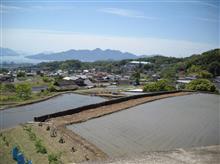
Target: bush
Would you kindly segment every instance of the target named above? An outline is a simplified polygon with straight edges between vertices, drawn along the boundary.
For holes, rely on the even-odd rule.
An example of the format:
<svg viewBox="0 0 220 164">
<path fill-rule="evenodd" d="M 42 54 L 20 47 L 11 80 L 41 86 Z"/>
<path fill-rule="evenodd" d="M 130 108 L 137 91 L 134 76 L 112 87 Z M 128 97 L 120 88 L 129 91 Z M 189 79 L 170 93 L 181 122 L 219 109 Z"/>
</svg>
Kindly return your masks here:
<svg viewBox="0 0 220 164">
<path fill-rule="evenodd" d="M 42 145 L 42 141 L 39 139 L 35 141 L 35 145 L 37 152 L 37 153 L 46 154 L 47 152 L 46 148 Z"/>
<path fill-rule="evenodd" d="M 50 85 L 48 88 L 48 91 L 51 92 L 55 92 L 56 90 L 55 86 L 54 85 Z"/>
<path fill-rule="evenodd" d="M 25 72 L 21 72 L 21 71 L 17 73 L 17 77 L 19 78 L 26 77 L 26 73 Z"/>
<path fill-rule="evenodd" d="M 52 153 L 53 154 L 49 154 L 48 157 L 49 164 L 57 164 L 61 163 L 60 160 L 61 153 L 56 154 Z"/>
<path fill-rule="evenodd" d="M 8 83 L 3 85 L 3 90 L 6 92 L 15 92 L 16 91 L 15 86 L 14 84 Z"/>
<path fill-rule="evenodd" d="M 37 139 L 35 134 L 36 133 L 32 132 L 32 128 L 27 126 L 25 126 L 22 128 L 26 131 L 27 131 L 28 134 L 30 139 L 33 141 L 35 141 Z"/>
<path fill-rule="evenodd" d="M 145 84 L 144 89 L 143 87 L 144 92 L 149 92 L 164 91 L 168 91 L 175 90 L 175 87 L 171 86 L 173 85 L 170 85 L 168 80 L 162 79 L 164 80 L 160 80 L 156 82 Z"/>
<path fill-rule="evenodd" d="M 43 79 L 43 81 L 48 83 L 53 81 L 54 80 L 48 77 L 44 76 Z"/>
<path fill-rule="evenodd" d="M 201 91 L 217 92 L 216 86 L 210 81 L 206 79 L 197 79 L 190 82 L 190 83 L 186 85 L 186 89 L 190 90 Z"/>
<path fill-rule="evenodd" d="M 31 94 L 31 86 L 30 85 L 25 83 L 20 83 L 22 84 L 17 84 L 16 87 L 16 92 L 18 97 L 22 99 L 26 99 L 30 98 Z"/>
<path fill-rule="evenodd" d="M 213 75 L 207 71 L 204 70 L 198 73 L 198 75 L 199 78 L 204 78 L 208 79 L 213 77 Z"/>
</svg>

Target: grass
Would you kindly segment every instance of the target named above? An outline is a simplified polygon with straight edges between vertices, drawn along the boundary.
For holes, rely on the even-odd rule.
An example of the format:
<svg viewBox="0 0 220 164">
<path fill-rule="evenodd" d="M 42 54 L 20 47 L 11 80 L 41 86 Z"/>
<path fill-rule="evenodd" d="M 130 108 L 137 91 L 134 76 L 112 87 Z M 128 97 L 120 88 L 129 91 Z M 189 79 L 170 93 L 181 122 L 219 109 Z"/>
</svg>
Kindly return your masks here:
<svg viewBox="0 0 220 164">
<path fill-rule="evenodd" d="M 60 159 L 61 155 L 61 153 L 56 154 L 52 153 L 48 155 L 48 158 L 49 164 L 57 164 L 61 163 Z"/>
<path fill-rule="evenodd" d="M 33 163 L 48 163 L 47 155 L 38 153 L 37 154 L 36 149 L 34 141 L 30 139 L 30 137 L 26 131 L 20 126 L 16 127 L 18 128 L 15 128 L 2 132 L 1 133 L 3 137 L 0 137 L 0 148 L 1 146 L 0 153 L 0 163 L 8 164 L 12 164 L 17 162 L 13 160 L 12 157 L 11 153 L 12 149 L 15 145 L 19 147 L 19 151 L 20 149 L 24 154 L 26 159 L 29 159 L 33 161 Z M 9 144 L 8 143 L 8 147 L 5 141 L 6 139 Z"/>
<path fill-rule="evenodd" d="M 71 143 L 66 140 L 65 144 L 59 143 L 60 134 L 56 137 L 50 138 L 50 131 L 47 131 L 46 128 L 48 126 L 39 126 L 36 124 L 26 124 L 22 126 L 20 125 L 14 128 L 5 130 L 0 133 L 0 163 L 5 164 L 13 164 L 17 163 L 12 158 L 11 152 L 13 147 L 17 146 L 24 155 L 25 159 L 32 160 L 33 163 L 51 164 L 70 163 L 76 161 L 77 162 L 84 160 L 84 155 L 79 151 L 78 147 L 76 153 L 71 152 L 72 143 Z"/>
</svg>

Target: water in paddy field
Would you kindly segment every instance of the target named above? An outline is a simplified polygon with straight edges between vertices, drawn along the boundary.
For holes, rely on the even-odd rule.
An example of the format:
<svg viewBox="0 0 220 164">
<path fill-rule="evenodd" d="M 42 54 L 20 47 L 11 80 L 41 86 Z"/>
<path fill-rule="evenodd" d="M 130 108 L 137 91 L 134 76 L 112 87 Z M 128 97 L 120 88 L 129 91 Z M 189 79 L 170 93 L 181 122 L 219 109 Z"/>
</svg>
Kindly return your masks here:
<svg viewBox="0 0 220 164">
<path fill-rule="evenodd" d="M 100 102 L 105 101 L 105 99 L 100 97 L 94 97 L 70 93 L 68 94 L 64 94 L 44 101 L 28 105 L 17 107 L 12 108 L 0 111 L 0 128 L 6 128 L 14 126 L 20 123 L 24 123 L 30 121 L 32 121 L 34 117 L 57 112 L 66 110 L 82 106 Z"/>
<path fill-rule="evenodd" d="M 209 94 L 194 94 L 192 95 L 182 96 L 164 99 L 144 104 L 125 110 L 91 120 L 81 123 L 68 126 L 68 128 L 79 134 L 81 136 L 97 146 L 111 157 L 128 156 L 148 151 L 153 151 L 168 150 L 178 148 L 187 148 L 220 144 L 220 107 L 219 109 L 220 101 L 220 96 Z"/>
</svg>

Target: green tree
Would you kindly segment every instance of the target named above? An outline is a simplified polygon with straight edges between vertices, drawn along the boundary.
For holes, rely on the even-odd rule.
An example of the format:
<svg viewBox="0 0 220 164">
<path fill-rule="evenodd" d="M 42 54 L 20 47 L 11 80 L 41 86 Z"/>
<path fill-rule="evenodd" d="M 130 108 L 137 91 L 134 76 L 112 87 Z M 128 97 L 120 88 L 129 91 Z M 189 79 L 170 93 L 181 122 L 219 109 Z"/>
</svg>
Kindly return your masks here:
<svg viewBox="0 0 220 164">
<path fill-rule="evenodd" d="M 220 74 L 220 62 L 216 61 L 215 61 L 211 63 L 210 63 L 208 67 L 209 72 L 210 72 L 215 76 L 219 76 Z"/>
<path fill-rule="evenodd" d="M 198 77 L 201 78 L 208 79 L 213 77 L 213 75 L 207 71 L 205 70 L 201 70 L 203 71 L 198 72 Z"/>
<path fill-rule="evenodd" d="M 141 71 L 137 70 L 136 71 L 132 76 L 132 77 L 135 81 L 136 85 L 139 85 L 140 81 L 140 72 Z"/>
<path fill-rule="evenodd" d="M 210 81 L 206 79 L 197 79 L 190 82 L 190 83 L 186 85 L 186 89 L 190 90 L 201 91 L 217 92 L 216 86 Z"/>
<path fill-rule="evenodd" d="M 187 69 L 187 73 L 190 74 L 198 73 L 198 72 L 202 71 L 202 70 L 201 66 L 193 65 L 191 67 Z"/>
<path fill-rule="evenodd" d="M 176 71 L 174 67 L 169 67 L 165 69 L 161 72 L 161 77 L 165 79 L 176 79 Z"/>
<path fill-rule="evenodd" d="M 21 71 L 17 73 L 17 77 L 19 78 L 22 77 L 26 77 L 26 73 Z"/>
<path fill-rule="evenodd" d="M 44 82 L 48 83 L 53 81 L 54 80 L 46 76 L 42 76 L 44 77 L 42 78 Z"/>
<path fill-rule="evenodd" d="M 158 80 L 160 81 L 145 84 L 144 89 L 143 87 L 144 92 L 149 92 L 164 91 L 168 91 L 175 90 L 175 87 L 171 85 L 169 81 L 165 79 L 161 79 L 163 80 Z"/>
<path fill-rule="evenodd" d="M 17 84 L 16 87 L 16 93 L 18 97 L 22 99 L 26 99 L 30 98 L 31 94 L 31 86 L 30 85 L 25 83 L 20 83 L 22 84 Z"/>
</svg>

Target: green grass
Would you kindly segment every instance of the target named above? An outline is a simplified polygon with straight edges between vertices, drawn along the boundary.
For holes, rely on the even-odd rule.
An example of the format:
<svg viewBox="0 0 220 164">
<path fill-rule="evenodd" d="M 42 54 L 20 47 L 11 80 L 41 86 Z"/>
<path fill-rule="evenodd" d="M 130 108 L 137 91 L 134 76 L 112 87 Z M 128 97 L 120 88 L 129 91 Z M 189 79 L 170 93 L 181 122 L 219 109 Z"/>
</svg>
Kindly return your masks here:
<svg viewBox="0 0 220 164">
<path fill-rule="evenodd" d="M 48 159 L 47 155 L 39 153 L 37 153 L 35 143 L 34 141 L 30 139 L 30 137 L 26 131 L 20 126 L 16 128 L 14 128 L 0 133 L 3 135 L 0 138 L 0 159 L 0 163 L 8 164 L 12 164 L 17 162 L 13 160 L 11 154 L 12 149 L 15 145 L 19 147 L 19 150 L 23 153 L 24 153 L 25 158 L 33 161 L 33 163 L 48 163 Z M 9 144 L 7 147 L 5 140 L 7 140 Z"/>
</svg>

